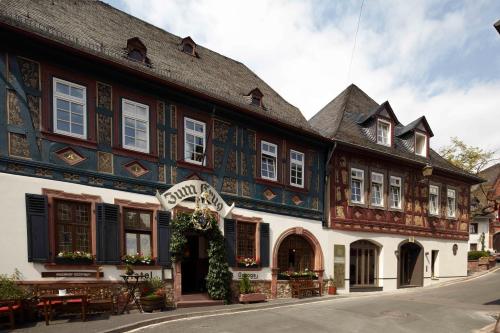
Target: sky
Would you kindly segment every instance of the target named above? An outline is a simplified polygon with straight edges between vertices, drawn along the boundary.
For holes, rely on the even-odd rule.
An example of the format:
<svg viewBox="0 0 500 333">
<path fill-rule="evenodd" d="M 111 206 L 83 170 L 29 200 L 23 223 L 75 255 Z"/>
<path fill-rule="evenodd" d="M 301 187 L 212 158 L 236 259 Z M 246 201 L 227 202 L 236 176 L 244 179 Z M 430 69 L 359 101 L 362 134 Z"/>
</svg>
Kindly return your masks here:
<svg viewBox="0 0 500 333">
<path fill-rule="evenodd" d="M 261 0 L 245 1 L 223 0 L 105 0 L 108 4 L 181 37 L 191 36 L 196 43 L 229 57 L 244 63 L 288 101 L 299 108 L 308 120 L 350 84 L 354 83 L 379 103 L 389 101 L 401 123 L 406 124 L 424 114 L 435 135 L 431 140 L 431 147 L 437 150 L 450 142 L 450 137 L 458 137 L 468 144 L 495 151 L 500 157 L 500 36 L 492 26 L 500 17 L 500 0 L 485 1 L 377 0 L 364 0 L 354 54 L 353 49 L 362 0 L 303 0 Z"/>
</svg>

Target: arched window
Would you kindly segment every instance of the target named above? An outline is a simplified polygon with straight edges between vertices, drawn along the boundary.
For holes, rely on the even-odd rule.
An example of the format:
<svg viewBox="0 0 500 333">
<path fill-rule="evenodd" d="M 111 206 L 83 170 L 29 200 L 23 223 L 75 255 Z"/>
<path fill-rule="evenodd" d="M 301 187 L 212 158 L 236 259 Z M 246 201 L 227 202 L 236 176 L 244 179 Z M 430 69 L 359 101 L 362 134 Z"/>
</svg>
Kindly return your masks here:
<svg viewBox="0 0 500 333">
<path fill-rule="evenodd" d="M 278 252 L 278 267 L 281 272 L 285 271 L 302 272 L 307 270 L 314 271 L 314 252 L 309 242 L 303 237 L 299 235 L 290 235 L 284 239 L 280 245 Z"/>
</svg>

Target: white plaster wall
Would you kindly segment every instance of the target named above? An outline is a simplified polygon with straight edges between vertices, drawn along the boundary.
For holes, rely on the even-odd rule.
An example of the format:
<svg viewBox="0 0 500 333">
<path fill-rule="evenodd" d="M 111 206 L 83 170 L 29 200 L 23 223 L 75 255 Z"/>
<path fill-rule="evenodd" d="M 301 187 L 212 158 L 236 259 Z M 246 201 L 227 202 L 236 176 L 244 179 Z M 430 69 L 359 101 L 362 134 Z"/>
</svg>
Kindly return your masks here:
<svg viewBox="0 0 500 333">
<path fill-rule="evenodd" d="M 482 247 L 480 240 L 481 235 L 484 231 L 485 237 L 485 250 L 490 250 L 489 243 L 489 221 L 487 220 L 480 219 L 476 219 L 472 222 L 478 223 L 478 233 L 476 234 L 469 234 L 469 239 L 468 243 L 470 249 L 470 244 L 476 243 L 478 248 L 476 249 L 481 250 L 481 245 Z"/>
<path fill-rule="evenodd" d="M 46 270 L 43 264 L 35 264 L 27 262 L 27 242 L 25 193 L 42 194 L 42 188 L 54 189 L 76 194 L 89 194 L 101 196 L 103 202 L 112 203 L 117 198 L 144 203 L 157 203 L 157 199 L 153 196 L 88 186 L 37 178 L 19 176 L 0 173 L 0 185 L 3 190 L 3 197 L 0 201 L 0 210 L 3 214 L 0 220 L 0 274 L 12 274 L 16 268 L 21 272 L 25 280 L 40 280 L 42 271 Z M 320 221 L 299 218 L 250 210 L 236 207 L 233 211 L 234 214 L 261 218 L 263 222 L 270 224 L 270 255 L 272 267 L 272 254 L 274 245 L 280 235 L 288 229 L 295 227 L 302 227 L 312 233 L 317 239 L 321 245 L 324 258 L 325 277 L 333 276 L 333 244 L 343 244 L 346 248 L 346 277 L 346 291 L 348 291 L 349 265 L 349 246 L 352 242 L 362 239 L 370 240 L 381 245 L 379 261 L 379 271 L 380 285 L 386 290 L 396 289 L 397 283 L 397 260 L 395 252 L 402 241 L 407 240 L 408 236 L 343 231 L 323 229 Z M 424 284 L 428 285 L 436 282 L 467 275 L 467 259 L 468 243 L 464 241 L 458 241 L 415 237 L 424 249 Z M 103 270 L 105 279 L 118 279 L 122 272 L 113 265 L 104 265 Z M 431 280 L 431 250 L 440 250 L 436 264 L 436 277 L 440 280 Z M 270 267 L 248 273 L 256 273 L 255 278 L 261 280 L 271 280 L 271 274 Z M 455 257 L 452 251 L 453 244 L 458 244 L 458 251 Z M 193 204 L 185 201 L 183 205 L 189 207 Z M 162 271 L 153 271 L 153 275 L 160 275 Z M 164 274 L 171 275 L 170 270 L 165 270 Z M 234 270 L 237 279 L 239 270 Z M 42 280 L 51 280 L 46 277 Z M 222 221 L 220 226 L 223 231 Z"/>
</svg>

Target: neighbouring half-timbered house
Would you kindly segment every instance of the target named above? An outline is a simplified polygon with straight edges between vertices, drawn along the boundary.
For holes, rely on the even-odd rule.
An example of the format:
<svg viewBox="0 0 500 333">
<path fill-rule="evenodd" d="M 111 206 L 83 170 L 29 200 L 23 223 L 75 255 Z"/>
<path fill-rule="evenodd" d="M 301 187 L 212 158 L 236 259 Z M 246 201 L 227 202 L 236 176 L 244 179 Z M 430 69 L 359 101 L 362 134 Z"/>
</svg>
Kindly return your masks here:
<svg viewBox="0 0 500 333">
<path fill-rule="evenodd" d="M 333 248 L 334 275 L 338 285 L 352 291 L 381 290 L 427 285 L 437 281 L 443 281 L 467 275 L 467 265 L 470 186 L 482 180 L 457 168 L 440 157 L 431 147 L 432 130 L 424 117 L 420 117 L 406 126 L 400 123 L 389 102 L 378 104 L 355 85 L 350 85 L 311 119 L 310 124 L 324 135 L 334 140 L 334 147 L 328 158 L 328 179 L 329 193 L 326 199 L 328 213 L 329 247 Z"/>
<path fill-rule="evenodd" d="M 279 270 L 315 271 L 321 280 L 324 269 L 329 269 L 322 248 L 326 243 L 322 222 L 323 216 L 325 160 L 330 142 L 313 130 L 301 113 L 244 65 L 199 45 L 190 37 L 180 38 L 98 1 L 39 1 L 18 0 L 0 2 L 0 185 L 4 194 L 1 202 L 0 245 L 0 273 L 10 274 L 19 269 L 25 283 L 69 285 L 76 282 L 96 283 L 119 281 L 125 269 L 125 259 L 136 262 L 135 271 L 151 273 L 171 282 L 172 296 L 177 302 L 184 293 L 203 292 L 208 259 L 206 239 L 190 234 L 184 260 L 172 264 L 169 251 L 170 220 L 177 212 L 193 210 L 193 201 L 181 201 L 170 211 L 165 211 L 155 196 L 184 181 L 205 180 L 229 205 L 236 204 L 229 216 L 216 215 L 226 238 L 229 263 L 237 280 L 246 271 L 270 297 L 286 296 L 278 280 Z"/>
</svg>

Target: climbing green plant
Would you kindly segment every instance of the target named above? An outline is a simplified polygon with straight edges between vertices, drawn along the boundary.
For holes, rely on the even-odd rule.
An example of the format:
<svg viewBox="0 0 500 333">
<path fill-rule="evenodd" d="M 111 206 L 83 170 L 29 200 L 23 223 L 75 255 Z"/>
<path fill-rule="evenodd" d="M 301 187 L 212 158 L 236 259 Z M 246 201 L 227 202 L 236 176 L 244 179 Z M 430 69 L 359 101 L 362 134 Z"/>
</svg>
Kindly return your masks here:
<svg viewBox="0 0 500 333">
<path fill-rule="evenodd" d="M 226 257 L 224 238 L 215 218 L 210 216 L 208 222 L 210 226 L 207 230 L 197 230 L 192 219 L 192 214 L 180 213 L 176 217 L 172 222 L 172 231 L 170 249 L 173 261 L 177 261 L 182 260 L 183 252 L 187 242 L 186 233 L 188 232 L 197 231 L 205 234 L 209 242 L 208 254 L 209 266 L 206 282 L 207 289 L 209 296 L 213 299 L 230 301 L 231 289 L 232 273 L 230 272 Z"/>
</svg>

